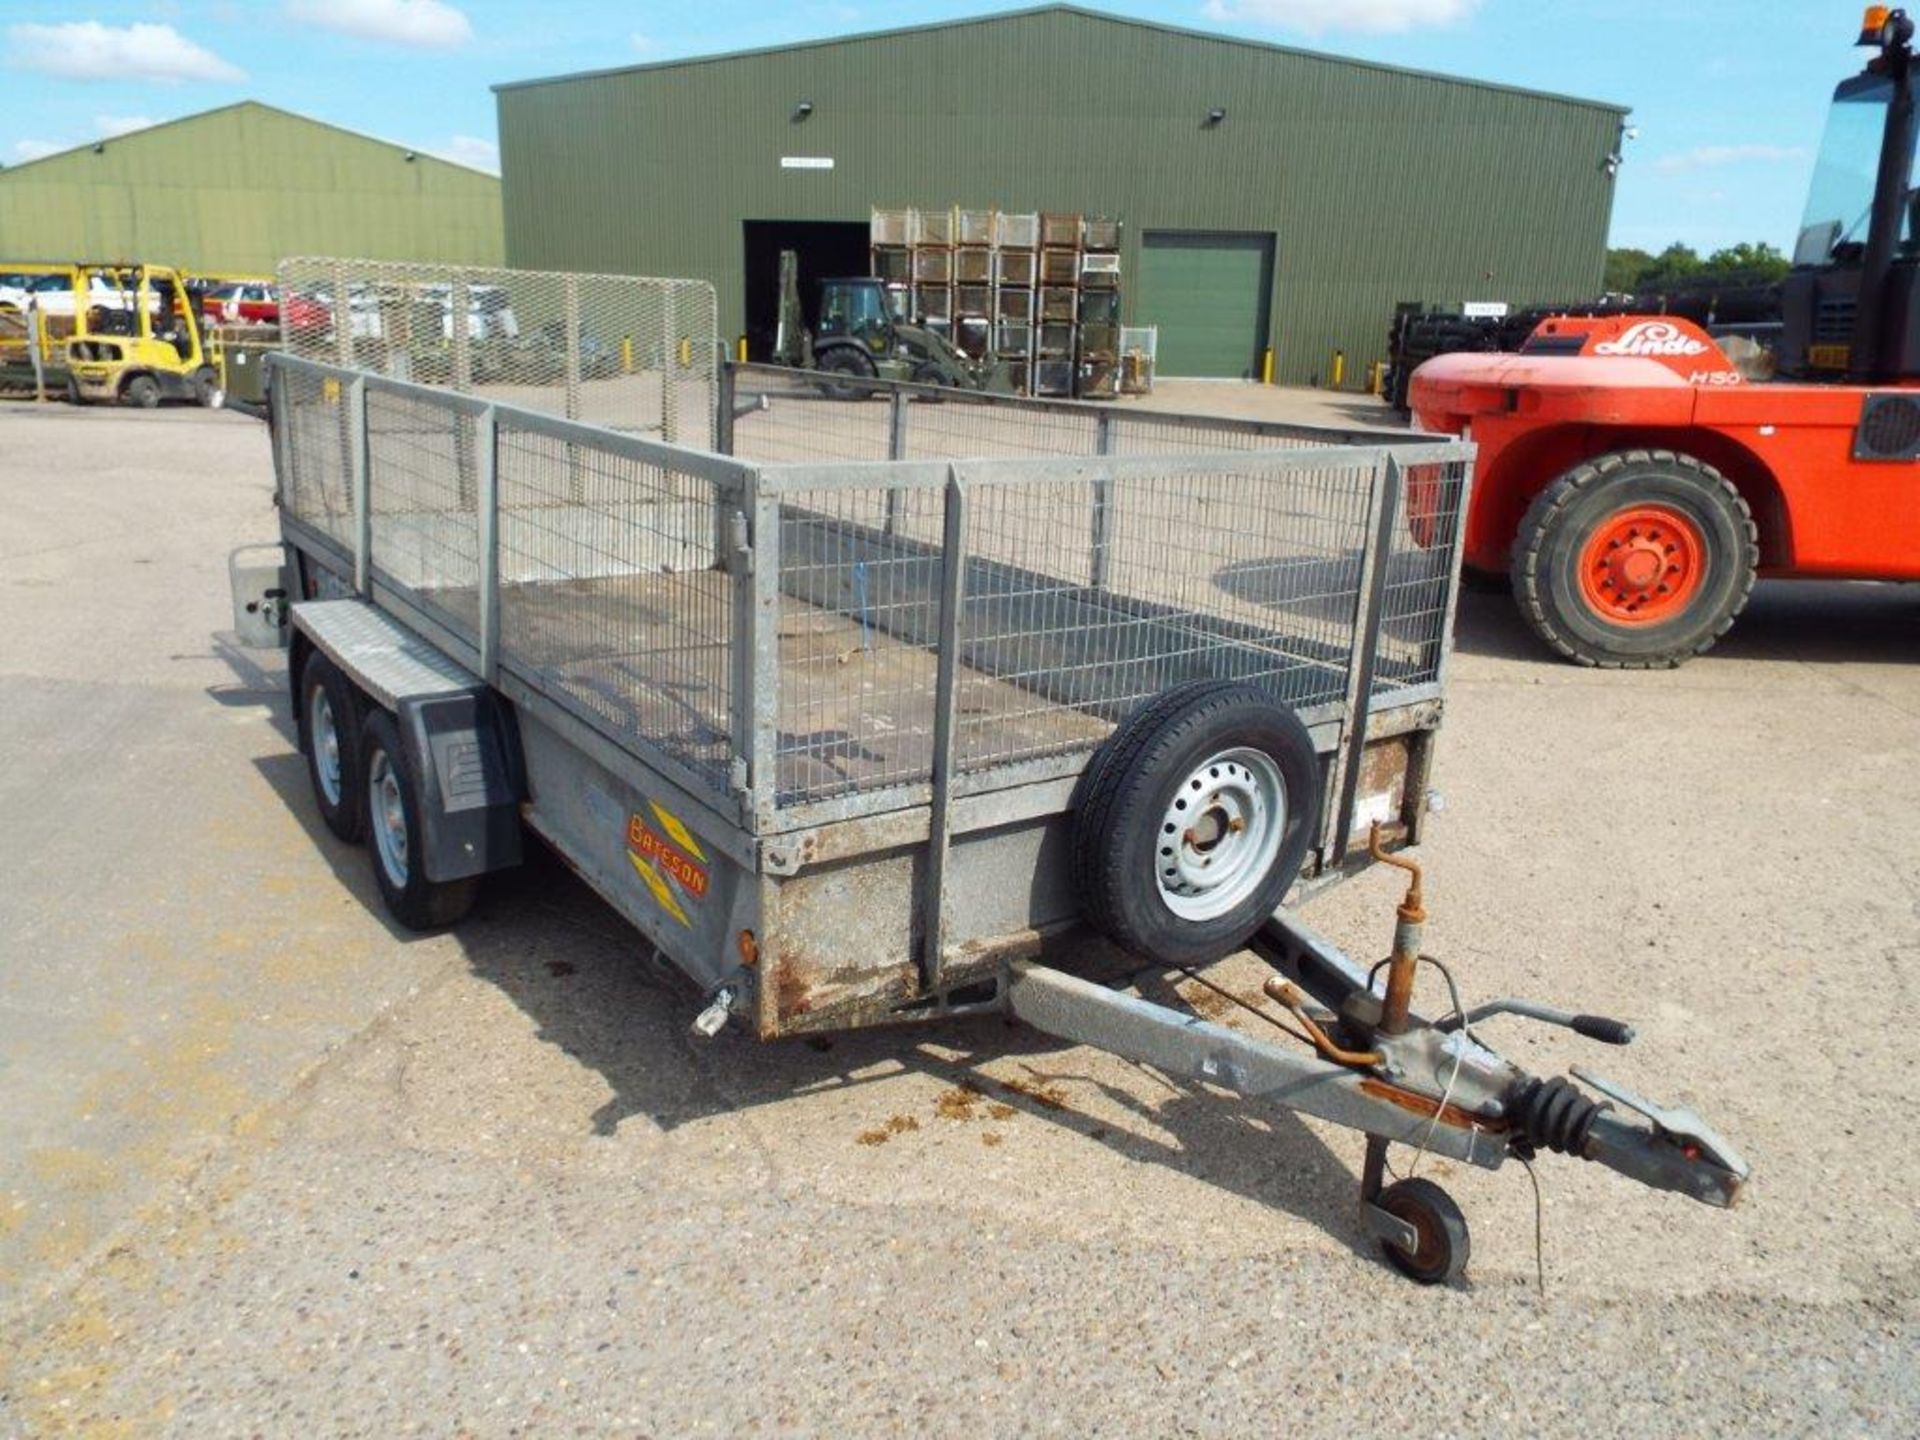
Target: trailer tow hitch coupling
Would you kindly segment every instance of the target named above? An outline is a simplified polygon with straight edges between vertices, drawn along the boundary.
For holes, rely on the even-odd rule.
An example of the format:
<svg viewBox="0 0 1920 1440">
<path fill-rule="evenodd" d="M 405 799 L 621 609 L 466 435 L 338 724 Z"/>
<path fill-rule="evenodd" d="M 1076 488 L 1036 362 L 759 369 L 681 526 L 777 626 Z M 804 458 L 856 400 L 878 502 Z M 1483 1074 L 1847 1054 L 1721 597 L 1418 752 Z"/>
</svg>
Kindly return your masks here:
<svg viewBox="0 0 1920 1440">
<path fill-rule="evenodd" d="M 1665 1106 L 1643 1098 L 1626 1087 L 1576 1066 L 1571 1073 L 1606 1099 L 1592 1101 L 1567 1079 L 1522 1079 L 1511 1087 L 1505 1100 L 1511 1152 L 1524 1159 L 1543 1148 L 1597 1162 L 1653 1188 L 1674 1191 L 1715 1207 L 1733 1207 L 1750 1172 L 1742 1156 L 1690 1108 Z M 1613 1102 L 1647 1119 L 1650 1129 L 1611 1112 Z"/>
</svg>

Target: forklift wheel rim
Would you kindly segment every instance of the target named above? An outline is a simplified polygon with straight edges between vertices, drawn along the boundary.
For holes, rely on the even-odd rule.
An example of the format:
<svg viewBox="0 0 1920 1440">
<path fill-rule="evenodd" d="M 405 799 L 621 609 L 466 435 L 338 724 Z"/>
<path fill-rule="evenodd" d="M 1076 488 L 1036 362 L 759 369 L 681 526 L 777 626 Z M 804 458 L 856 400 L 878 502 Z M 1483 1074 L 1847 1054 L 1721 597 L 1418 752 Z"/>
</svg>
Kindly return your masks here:
<svg viewBox="0 0 1920 1440">
<path fill-rule="evenodd" d="M 1707 570 L 1707 540 L 1698 522 L 1678 507 L 1662 504 L 1638 504 L 1604 517 L 1584 544 L 1579 555 L 1579 580 L 1582 599 L 1597 616 L 1615 625 L 1639 627 L 1666 623 L 1685 611 L 1704 586 Z"/>
</svg>

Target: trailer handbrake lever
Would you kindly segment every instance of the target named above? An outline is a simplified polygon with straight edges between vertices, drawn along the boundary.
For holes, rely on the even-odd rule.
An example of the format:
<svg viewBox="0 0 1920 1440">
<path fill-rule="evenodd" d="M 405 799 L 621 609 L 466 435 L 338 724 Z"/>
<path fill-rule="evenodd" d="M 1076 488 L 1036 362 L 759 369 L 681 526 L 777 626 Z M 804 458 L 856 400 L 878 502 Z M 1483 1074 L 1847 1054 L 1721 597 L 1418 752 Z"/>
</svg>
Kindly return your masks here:
<svg viewBox="0 0 1920 1440">
<path fill-rule="evenodd" d="M 1475 1007 L 1463 1017 L 1456 1015 L 1447 1017 L 1436 1024 L 1438 1030 L 1453 1031 L 1499 1014 L 1512 1014 L 1567 1028 L 1587 1038 L 1611 1045 L 1622 1046 L 1632 1043 L 1636 1032 L 1631 1024 L 1601 1016 L 1575 1013 L 1540 1003 L 1516 998 L 1503 998 Z"/>
</svg>

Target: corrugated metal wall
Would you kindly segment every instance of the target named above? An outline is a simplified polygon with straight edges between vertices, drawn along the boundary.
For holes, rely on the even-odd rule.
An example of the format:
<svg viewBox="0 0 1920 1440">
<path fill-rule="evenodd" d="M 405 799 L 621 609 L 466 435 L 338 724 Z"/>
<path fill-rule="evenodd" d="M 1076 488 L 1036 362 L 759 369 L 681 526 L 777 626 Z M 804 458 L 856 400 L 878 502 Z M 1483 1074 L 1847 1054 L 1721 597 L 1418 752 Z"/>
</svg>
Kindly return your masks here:
<svg viewBox="0 0 1920 1440">
<path fill-rule="evenodd" d="M 503 255 L 500 183 L 497 178 L 425 156 L 408 162 L 405 149 L 249 101 L 103 142 L 101 154 L 84 148 L 0 172 L 0 259 L 144 259 L 211 273 L 268 273 L 286 255 L 321 254 L 500 265 Z"/>
<path fill-rule="evenodd" d="M 871 206 L 961 204 L 1106 213 L 1127 222 L 1124 267 L 1137 275 L 1142 230 L 1265 231 L 1277 236 L 1272 331 L 1280 380 L 1307 381 L 1342 347 L 1352 374 L 1383 353 L 1394 302 L 1583 298 L 1599 288 L 1613 189 L 1602 162 L 1617 140 L 1618 108 L 1527 94 L 1058 9 L 775 51 L 500 88 L 499 101 L 509 265 L 709 278 L 720 292 L 724 333 L 742 326 L 743 219 L 866 220 Z M 782 156 L 832 157 L 833 170 L 782 169 Z M 816 108 L 804 122 L 792 118 L 803 98 Z M 1220 126 L 1203 124 L 1212 107 L 1228 112 Z"/>
</svg>

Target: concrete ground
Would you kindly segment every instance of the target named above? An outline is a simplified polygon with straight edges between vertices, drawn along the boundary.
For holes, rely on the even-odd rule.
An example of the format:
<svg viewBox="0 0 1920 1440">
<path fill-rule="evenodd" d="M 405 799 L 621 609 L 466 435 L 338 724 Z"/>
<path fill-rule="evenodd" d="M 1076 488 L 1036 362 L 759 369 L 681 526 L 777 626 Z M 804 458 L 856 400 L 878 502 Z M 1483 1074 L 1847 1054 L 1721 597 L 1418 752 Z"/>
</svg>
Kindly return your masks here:
<svg viewBox="0 0 1920 1440">
<path fill-rule="evenodd" d="M 1470 1284 L 1420 1291 L 1372 1259 L 1353 1212 L 1358 1138 L 1308 1121 L 1233 1108 L 1139 1068 L 992 1020 L 786 1046 L 688 1038 L 695 998 L 650 971 L 614 915 L 550 860 L 501 881 L 457 932 L 416 940 L 382 921 L 365 859 L 319 827 L 293 745 L 280 663 L 228 644 L 225 551 L 273 535 L 265 430 L 234 415 L 6 406 L 0 425 L 0 1435 L 1229 1435 L 1287 1433 L 1884 1436 L 1920 1434 L 1920 1155 L 1913 1144 L 1909 1027 L 1920 1020 L 1920 898 L 1910 837 L 1920 802 L 1920 593 L 1910 588 L 1767 585 L 1717 652 L 1673 674 L 1597 675 L 1546 660 L 1502 596 L 1466 598 L 1430 846 L 1430 947 L 1456 964 L 1471 1000 L 1518 992 L 1636 1020 L 1641 1042 L 1618 1052 L 1508 1019 L 1488 1030 L 1532 1067 L 1587 1062 L 1649 1095 L 1697 1105 L 1754 1163 L 1749 1203 L 1718 1213 L 1553 1155 L 1540 1161 L 1546 1293 L 1536 1291 L 1534 1199 L 1525 1173 L 1432 1165 L 1475 1223 Z M 1307 918 L 1365 955 L 1385 948 L 1397 886 L 1382 873 L 1314 901 Z M 1299 417 L 1296 398 L 1238 387 L 1232 401 Z M 1242 960 L 1218 977 L 1250 993 L 1258 975 Z"/>
</svg>

